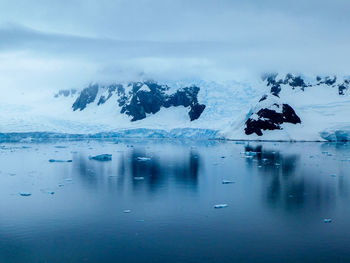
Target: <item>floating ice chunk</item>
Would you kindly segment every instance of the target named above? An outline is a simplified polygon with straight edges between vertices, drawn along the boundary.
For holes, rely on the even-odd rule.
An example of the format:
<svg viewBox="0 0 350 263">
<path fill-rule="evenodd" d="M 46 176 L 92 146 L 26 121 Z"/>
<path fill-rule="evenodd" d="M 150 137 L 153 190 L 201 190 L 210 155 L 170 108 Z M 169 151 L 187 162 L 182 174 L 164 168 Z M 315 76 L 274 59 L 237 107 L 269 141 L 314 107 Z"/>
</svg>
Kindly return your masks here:
<svg viewBox="0 0 350 263">
<path fill-rule="evenodd" d="M 327 219 L 324 219 L 324 223 L 331 223 L 332 221 L 333 220 L 329 218 L 325 218 Z"/>
<path fill-rule="evenodd" d="M 19 192 L 19 195 L 22 196 L 26 197 L 31 196 L 31 193 L 27 192 Z"/>
<path fill-rule="evenodd" d="M 228 207 L 228 204 L 218 204 L 214 206 L 215 209 L 224 208 Z"/>
<path fill-rule="evenodd" d="M 51 190 L 45 189 L 41 189 L 41 192 L 46 193 L 51 195 L 55 194 L 55 192 Z"/>
<path fill-rule="evenodd" d="M 144 222 L 146 220 L 140 219 L 138 220 L 135 221 L 137 222 Z"/>
<path fill-rule="evenodd" d="M 149 157 L 137 157 L 137 160 L 140 161 L 148 161 L 152 159 Z"/>
<path fill-rule="evenodd" d="M 131 210 L 127 209 L 128 210 L 124 210 L 123 213 L 131 213 Z"/>
<path fill-rule="evenodd" d="M 235 182 L 234 181 L 226 180 L 222 180 L 222 184 L 234 184 Z"/>
<path fill-rule="evenodd" d="M 72 160 L 60 160 L 50 159 L 49 162 L 62 162 L 60 163 L 65 162 L 72 162 Z"/>
<path fill-rule="evenodd" d="M 67 182 L 71 182 L 72 180 L 72 178 L 65 178 L 64 180 Z"/>
<path fill-rule="evenodd" d="M 329 176 L 333 177 L 336 177 L 336 174 L 332 174 Z"/>
<path fill-rule="evenodd" d="M 90 161 L 91 160 L 104 161 L 111 161 L 112 159 L 112 154 L 100 154 L 102 155 L 93 156 L 89 156 Z"/>
<path fill-rule="evenodd" d="M 60 149 L 67 148 L 67 146 L 63 146 L 57 145 L 59 146 L 53 146 L 56 148 Z"/>
<path fill-rule="evenodd" d="M 144 180 L 144 177 L 134 177 L 134 180 Z"/>
</svg>

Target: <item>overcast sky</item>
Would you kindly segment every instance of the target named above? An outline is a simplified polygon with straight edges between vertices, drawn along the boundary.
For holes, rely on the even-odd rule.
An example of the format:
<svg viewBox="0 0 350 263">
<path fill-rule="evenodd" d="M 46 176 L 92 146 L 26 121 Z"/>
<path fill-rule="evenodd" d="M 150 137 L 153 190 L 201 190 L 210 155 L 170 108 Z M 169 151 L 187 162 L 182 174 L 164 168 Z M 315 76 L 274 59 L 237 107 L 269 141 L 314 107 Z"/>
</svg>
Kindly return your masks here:
<svg viewBox="0 0 350 263">
<path fill-rule="evenodd" d="M 217 80 L 235 78 L 241 74 L 271 71 L 289 71 L 307 73 L 331 73 L 348 74 L 350 67 L 350 14 L 350 0 L 344 0 L 223 0 L 75 0 L 0 0 L 0 74 L 1 88 L 33 88 L 37 87 L 50 89 L 75 87 L 91 81 L 104 81 L 143 78 L 167 79 L 198 78 Z"/>
</svg>

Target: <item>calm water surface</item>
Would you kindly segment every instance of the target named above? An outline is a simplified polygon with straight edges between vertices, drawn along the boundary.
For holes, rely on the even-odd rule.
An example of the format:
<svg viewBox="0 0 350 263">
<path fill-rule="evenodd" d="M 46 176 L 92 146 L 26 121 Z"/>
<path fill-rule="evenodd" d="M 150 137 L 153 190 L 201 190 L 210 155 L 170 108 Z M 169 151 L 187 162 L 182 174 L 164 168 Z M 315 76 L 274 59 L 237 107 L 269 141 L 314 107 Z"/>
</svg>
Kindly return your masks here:
<svg viewBox="0 0 350 263">
<path fill-rule="evenodd" d="M 145 141 L 61 141 L 42 143 L 4 143 L 0 145 L 0 262 L 8 263 L 15 262 L 153 262 L 182 262 L 350 262 L 350 144 L 313 143 L 245 143 L 206 141 L 181 141 L 149 140 Z M 88 160 L 90 156 L 104 153 L 112 154 L 112 161 L 103 162 Z M 215 204 L 228 204 L 227 208 L 215 209 Z M 49 162 L 49 159 L 68 160 L 73 162 Z M 234 184 L 223 184 L 222 180 L 231 180 Z M 331 219 L 332 223 L 325 223 L 323 219 Z M 137 157 L 147 157 L 151 159 L 141 159 Z M 26 193 L 31 196 L 20 196 Z"/>
</svg>

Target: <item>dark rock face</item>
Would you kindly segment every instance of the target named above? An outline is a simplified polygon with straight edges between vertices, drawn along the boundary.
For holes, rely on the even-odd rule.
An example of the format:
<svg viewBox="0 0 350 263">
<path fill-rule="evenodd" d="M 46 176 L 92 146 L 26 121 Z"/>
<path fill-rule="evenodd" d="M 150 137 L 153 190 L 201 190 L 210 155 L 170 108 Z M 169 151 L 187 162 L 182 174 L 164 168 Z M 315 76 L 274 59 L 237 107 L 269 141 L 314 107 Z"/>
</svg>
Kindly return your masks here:
<svg viewBox="0 0 350 263">
<path fill-rule="evenodd" d="M 102 95 L 99 100 L 97 104 L 98 105 L 104 104 L 109 98 L 110 100 L 110 98 L 117 89 L 119 90 L 123 88 L 122 85 L 118 84 L 119 85 L 115 84 L 111 84 L 113 85 L 108 86 L 107 91 L 108 89 L 108 94 L 106 98 L 105 95 Z"/>
<path fill-rule="evenodd" d="M 114 95 L 118 96 L 117 101 L 122 113 L 132 117 L 131 121 L 137 121 L 146 118 L 147 114 L 156 114 L 163 107 L 165 108 L 181 106 L 190 108 L 189 117 L 191 121 L 198 119 L 204 110 L 206 105 L 198 103 L 198 94 L 201 88 L 194 86 L 181 88 L 172 94 L 168 94 L 170 88 L 165 85 L 160 85 L 156 82 L 149 81 L 145 82 L 135 82 L 129 83 L 124 89 L 123 85 L 118 84 L 114 84 L 107 86 L 91 85 L 83 90 L 73 105 L 74 112 L 76 109 L 84 110 L 88 104 L 93 102 L 98 99 L 97 105 L 103 104 Z M 106 95 L 102 95 L 98 98 L 96 98 L 100 89 Z"/>
<path fill-rule="evenodd" d="M 124 93 L 121 98 L 118 102 L 121 109 L 121 113 L 124 113 L 132 117 L 131 121 L 135 121 L 140 120 L 146 118 L 146 114 L 154 114 L 160 110 L 164 103 L 166 97 L 164 93 L 166 87 L 153 83 L 144 84 L 144 83 L 139 82 L 129 84 L 131 87 L 131 91 L 127 94 Z"/>
<path fill-rule="evenodd" d="M 204 110 L 206 106 L 203 104 L 199 104 L 198 103 L 194 104 L 191 108 L 190 113 L 189 111 L 189 116 L 191 121 L 198 119 Z"/>
<path fill-rule="evenodd" d="M 287 104 L 278 104 L 274 103 L 271 108 L 282 108 L 282 112 L 277 112 L 276 110 L 268 108 L 263 108 L 258 111 L 255 118 L 251 117 L 247 120 L 245 124 L 246 124 L 245 133 L 248 135 L 255 133 L 259 136 L 263 136 L 262 130 L 272 130 L 281 129 L 281 124 L 286 123 L 292 123 L 294 124 L 301 123 L 301 121 L 291 106 Z"/>
<path fill-rule="evenodd" d="M 323 77 L 317 76 L 316 80 L 318 85 L 324 84 L 331 87 L 339 89 L 338 90 L 338 94 L 341 95 L 345 95 L 345 91 L 349 89 L 350 83 L 349 79 L 347 79 L 345 78 L 344 80 L 337 83 L 337 78 L 336 76 L 332 77 L 327 76 L 322 78 Z"/>
<path fill-rule="evenodd" d="M 76 89 L 67 89 L 65 90 L 59 90 L 57 94 L 54 95 L 55 98 L 62 97 L 60 96 L 66 97 L 75 95 L 77 91 Z"/>
<path fill-rule="evenodd" d="M 97 95 L 99 88 L 100 87 L 96 84 L 92 85 L 91 85 L 83 90 L 80 94 L 76 101 L 74 103 L 72 107 L 74 111 L 75 111 L 79 109 L 81 111 L 85 109 L 88 104 L 94 102 L 95 99 Z"/>
<path fill-rule="evenodd" d="M 302 77 L 300 76 L 295 76 L 291 74 L 287 74 L 284 78 L 278 79 L 277 78 L 278 74 L 272 73 L 274 74 L 267 74 L 263 76 L 263 80 L 266 80 L 267 84 L 267 86 L 271 87 L 270 91 L 272 95 L 278 96 L 281 90 L 281 86 L 282 84 L 291 86 L 293 89 L 298 87 L 304 90 L 304 88 L 308 86 L 304 81 Z"/>
<path fill-rule="evenodd" d="M 198 119 L 205 108 L 205 105 L 199 104 L 197 98 L 200 88 L 195 86 L 182 88 L 170 95 L 166 94 L 170 87 L 164 85 L 162 86 L 156 83 L 150 82 L 143 83 L 132 83 L 132 88 L 129 94 L 123 94 L 118 101 L 120 106 L 122 107 L 121 112 L 133 117 L 131 121 L 140 120 L 146 118 L 146 114 L 155 114 L 164 106 L 165 108 L 182 106 L 190 108 L 189 116 L 191 121 Z"/>
</svg>

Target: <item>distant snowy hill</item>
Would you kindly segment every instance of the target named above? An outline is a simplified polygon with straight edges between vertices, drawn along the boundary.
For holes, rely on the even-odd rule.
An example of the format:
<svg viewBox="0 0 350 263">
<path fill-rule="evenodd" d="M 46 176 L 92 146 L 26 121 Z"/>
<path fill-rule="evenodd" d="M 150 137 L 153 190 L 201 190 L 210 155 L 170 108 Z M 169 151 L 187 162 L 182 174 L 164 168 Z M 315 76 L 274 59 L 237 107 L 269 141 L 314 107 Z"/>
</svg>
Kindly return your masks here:
<svg viewBox="0 0 350 263">
<path fill-rule="evenodd" d="M 0 107 L 0 133 L 23 132 L 40 132 L 78 134 L 98 134 L 145 137 L 181 137 L 222 138 L 242 140 L 346 140 L 350 138 L 350 82 L 348 78 L 340 77 L 307 77 L 289 74 L 267 74 L 263 78 L 243 81 L 209 82 L 199 80 L 172 82 L 163 82 L 147 81 L 124 83 L 92 83 L 84 88 L 62 89 L 53 94 L 44 94 L 35 100 L 28 101 L 24 93 L 22 100 L 2 101 Z"/>
</svg>

